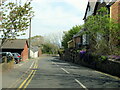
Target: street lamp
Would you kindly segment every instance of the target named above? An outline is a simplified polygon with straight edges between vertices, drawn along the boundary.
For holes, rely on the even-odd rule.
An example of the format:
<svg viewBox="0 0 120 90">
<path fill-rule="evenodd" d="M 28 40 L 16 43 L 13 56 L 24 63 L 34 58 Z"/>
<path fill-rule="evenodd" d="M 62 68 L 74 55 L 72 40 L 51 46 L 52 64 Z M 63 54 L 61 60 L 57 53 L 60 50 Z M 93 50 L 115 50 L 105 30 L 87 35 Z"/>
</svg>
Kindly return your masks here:
<svg viewBox="0 0 120 90">
<path fill-rule="evenodd" d="M 30 40 L 31 36 L 31 19 L 30 17 L 30 22 L 29 33 L 29 60 L 30 58 L 30 50 L 31 44 L 30 46 L 31 42 L 31 38 Z"/>
</svg>

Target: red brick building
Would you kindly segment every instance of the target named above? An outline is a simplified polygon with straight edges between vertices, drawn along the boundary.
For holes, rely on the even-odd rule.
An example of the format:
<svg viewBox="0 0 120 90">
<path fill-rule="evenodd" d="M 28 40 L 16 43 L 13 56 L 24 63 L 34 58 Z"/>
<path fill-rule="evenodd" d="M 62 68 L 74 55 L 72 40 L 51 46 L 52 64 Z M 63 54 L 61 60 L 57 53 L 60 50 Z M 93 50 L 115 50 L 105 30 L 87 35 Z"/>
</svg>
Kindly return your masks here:
<svg viewBox="0 0 120 90">
<path fill-rule="evenodd" d="M 110 10 L 110 14 L 111 18 L 115 19 L 116 21 L 120 23 L 120 0 L 117 0 L 112 6 L 111 4 Z"/>
<path fill-rule="evenodd" d="M 9 39 L 5 41 L 3 45 L 2 43 L 1 50 L 2 48 L 2 52 L 8 52 L 15 53 L 19 53 L 22 57 L 23 62 L 24 60 L 28 59 L 28 47 L 29 49 L 28 43 L 26 39 L 17 39 L 11 40 Z"/>
<path fill-rule="evenodd" d="M 40 48 L 38 51 L 38 56 L 39 58 L 42 54 L 42 50 Z"/>
</svg>

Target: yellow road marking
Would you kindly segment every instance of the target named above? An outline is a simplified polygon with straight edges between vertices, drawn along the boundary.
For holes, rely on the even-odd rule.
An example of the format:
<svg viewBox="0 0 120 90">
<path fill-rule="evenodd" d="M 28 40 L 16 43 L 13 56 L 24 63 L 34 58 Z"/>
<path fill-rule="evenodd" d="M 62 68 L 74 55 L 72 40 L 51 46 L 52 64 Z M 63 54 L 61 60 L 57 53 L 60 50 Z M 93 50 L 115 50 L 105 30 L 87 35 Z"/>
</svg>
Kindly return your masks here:
<svg viewBox="0 0 120 90">
<path fill-rule="evenodd" d="M 25 88 L 28 86 L 34 76 L 36 72 L 36 69 L 33 74 L 29 80 L 24 87 Z M 36 68 L 38 67 L 37 65 Z"/>
<path fill-rule="evenodd" d="M 14 84 L 13 84 L 8 88 L 13 88 L 13 85 L 15 88 L 16 85 L 21 79 L 23 77 L 27 74 L 25 73 L 28 73 L 29 69 L 32 68 L 34 62 L 33 62 L 28 70 L 17 80 L 16 80 Z"/>
<path fill-rule="evenodd" d="M 110 75 L 102 72 L 96 71 L 95 72 L 108 76 L 115 79 L 120 80 L 120 78 L 115 76 Z"/>
<path fill-rule="evenodd" d="M 31 76 L 34 71 L 33 69 L 30 74 L 28 76 L 22 83 L 19 87 L 20 88 L 24 87 L 23 86 Z M 36 67 L 36 63 L 35 62 L 34 69 Z M 19 90 L 18 88 L 17 90 Z"/>
</svg>

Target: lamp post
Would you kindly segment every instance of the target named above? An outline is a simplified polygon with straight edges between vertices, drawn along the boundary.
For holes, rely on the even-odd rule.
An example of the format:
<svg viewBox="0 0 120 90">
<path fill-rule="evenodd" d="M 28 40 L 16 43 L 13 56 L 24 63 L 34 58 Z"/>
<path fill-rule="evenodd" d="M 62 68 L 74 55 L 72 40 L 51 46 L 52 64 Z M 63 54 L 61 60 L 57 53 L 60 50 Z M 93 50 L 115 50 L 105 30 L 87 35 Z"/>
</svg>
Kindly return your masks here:
<svg viewBox="0 0 120 90">
<path fill-rule="evenodd" d="M 30 17 L 30 22 L 29 33 L 29 60 L 30 58 L 30 52 L 31 44 L 30 46 L 31 42 L 31 19 Z"/>
</svg>

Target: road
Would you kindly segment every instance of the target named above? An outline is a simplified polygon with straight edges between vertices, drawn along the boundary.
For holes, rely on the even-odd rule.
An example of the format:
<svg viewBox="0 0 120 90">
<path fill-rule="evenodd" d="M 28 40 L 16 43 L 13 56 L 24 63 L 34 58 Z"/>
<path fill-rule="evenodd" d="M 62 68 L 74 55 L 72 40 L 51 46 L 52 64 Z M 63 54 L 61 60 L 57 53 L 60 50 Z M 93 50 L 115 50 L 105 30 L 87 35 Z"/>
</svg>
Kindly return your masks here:
<svg viewBox="0 0 120 90">
<path fill-rule="evenodd" d="M 3 74 L 2 87 L 5 88 L 82 88 L 86 90 L 87 90 L 90 88 L 120 88 L 120 78 L 103 73 L 89 68 L 78 65 L 60 60 L 59 59 L 57 56 L 43 56 L 41 57 L 36 59 L 30 60 L 27 62 L 21 64 L 17 64 L 14 69 L 8 72 L 4 73 Z"/>
</svg>

